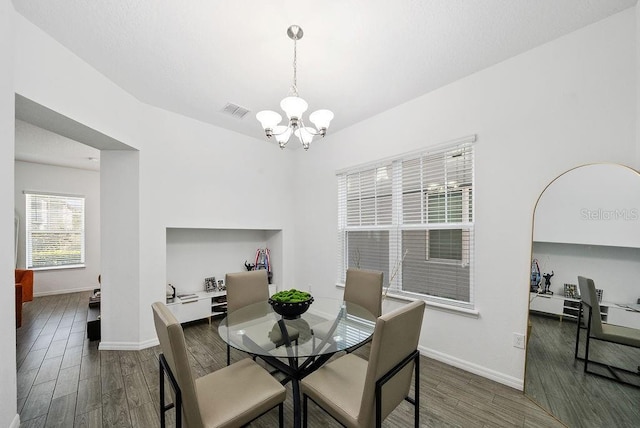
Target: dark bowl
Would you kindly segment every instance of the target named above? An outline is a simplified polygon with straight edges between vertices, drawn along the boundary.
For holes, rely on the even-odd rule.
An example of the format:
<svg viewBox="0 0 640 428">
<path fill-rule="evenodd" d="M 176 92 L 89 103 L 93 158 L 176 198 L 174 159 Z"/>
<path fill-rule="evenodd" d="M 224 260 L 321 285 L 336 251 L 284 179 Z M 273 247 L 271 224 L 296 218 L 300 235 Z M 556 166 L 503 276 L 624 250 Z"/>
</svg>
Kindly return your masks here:
<svg viewBox="0 0 640 428">
<path fill-rule="evenodd" d="M 311 304 L 315 300 L 312 296 L 308 300 L 301 302 L 294 303 L 274 301 L 270 297 L 268 301 L 272 307 L 275 312 L 281 316 L 286 319 L 294 319 L 299 318 L 302 314 L 306 312 Z"/>
</svg>

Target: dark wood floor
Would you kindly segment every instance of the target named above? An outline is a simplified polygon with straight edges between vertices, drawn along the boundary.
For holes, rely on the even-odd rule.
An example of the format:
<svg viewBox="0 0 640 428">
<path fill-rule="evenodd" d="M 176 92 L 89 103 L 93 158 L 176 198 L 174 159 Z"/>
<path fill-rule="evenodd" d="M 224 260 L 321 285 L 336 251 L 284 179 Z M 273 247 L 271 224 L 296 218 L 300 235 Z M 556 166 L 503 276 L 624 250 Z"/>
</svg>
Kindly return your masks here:
<svg viewBox="0 0 640 428">
<path fill-rule="evenodd" d="M 86 340 L 86 317 L 89 292 L 35 298 L 24 305 L 23 326 L 17 330 L 18 409 L 23 427 L 159 427 L 158 347 L 137 351 L 98 351 L 96 342 Z M 563 426 L 529 400 L 519 391 L 421 356 L 421 425 L 427 427 L 556 427 Z M 226 365 L 226 348 L 217 333 L 216 320 L 210 325 L 205 321 L 184 326 L 194 375 L 201 376 Z M 404 402 L 385 420 L 384 427 L 412 427 L 412 407 Z M 310 427 L 339 426 L 314 405 L 310 404 Z M 277 411 L 272 411 L 253 423 L 252 427 L 277 427 Z M 289 386 L 285 410 L 286 426 L 292 426 L 291 390 Z M 245 357 L 235 350 L 231 357 L 235 360 Z M 357 352 L 364 356 L 368 349 L 367 345 Z M 174 413 L 170 411 L 169 420 L 173 421 Z"/>
<path fill-rule="evenodd" d="M 527 365 L 525 380 L 525 393 L 554 414 L 570 427 L 585 428 L 615 427 L 619 428 L 640 426 L 640 388 L 635 388 L 593 375 L 583 373 L 583 362 L 574 361 L 576 323 L 571 321 L 560 322 L 558 318 L 537 315 L 532 315 L 530 319 L 533 324 L 528 346 Z M 605 361 L 617 366 L 635 370 L 640 363 L 640 350 L 592 340 L 590 348 L 590 359 Z M 581 328 L 581 334 L 579 355 L 584 357 L 584 349 L 586 330 Z M 597 367 L 590 365 L 590 369 L 597 371 Z M 634 376 L 636 384 L 640 379 Z"/>
</svg>

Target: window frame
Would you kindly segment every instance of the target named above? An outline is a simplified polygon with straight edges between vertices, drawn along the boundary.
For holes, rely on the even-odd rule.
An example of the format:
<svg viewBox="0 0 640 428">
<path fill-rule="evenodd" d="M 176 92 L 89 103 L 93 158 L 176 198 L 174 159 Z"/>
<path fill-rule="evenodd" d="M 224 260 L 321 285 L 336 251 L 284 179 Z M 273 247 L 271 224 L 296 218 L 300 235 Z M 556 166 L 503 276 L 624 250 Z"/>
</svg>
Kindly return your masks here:
<svg viewBox="0 0 640 428">
<path fill-rule="evenodd" d="M 25 264 L 27 269 L 39 271 L 44 270 L 74 269 L 86 267 L 86 198 L 82 195 L 78 195 L 32 191 L 24 191 L 25 199 Z M 76 237 L 71 248 L 77 255 L 76 257 L 49 257 L 45 264 L 34 261 L 37 247 L 43 248 L 41 244 L 36 244 L 33 239 L 39 235 L 46 237 L 47 233 L 55 235 L 64 234 Z M 45 204 L 73 205 L 75 209 L 70 209 L 68 213 L 62 213 L 44 207 Z M 40 229 L 40 234 L 36 231 L 34 219 L 44 224 L 47 217 L 47 211 L 52 211 L 51 218 L 56 221 L 46 222 L 50 225 Z M 62 250 L 60 243 L 52 240 L 46 240 L 45 247 L 50 245 L 52 248 Z M 67 225 L 66 232 L 60 232 L 60 228 L 64 226 L 62 222 Z M 34 209 L 33 204 L 43 205 L 43 209 Z M 63 251 L 69 251 L 69 247 L 65 247 Z"/>
<path fill-rule="evenodd" d="M 427 148 L 355 167 L 337 171 L 338 183 L 338 259 L 338 283 L 344 283 L 346 270 L 349 265 L 348 243 L 348 233 L 354 231 L 389 230 L 389 272 L 385 272 L 385 293 L 429 301 L 442 305 L 468 309 L 474 309 L 474 280 L 475 196 L 475 163 L 474 154 L 476 137 L 474 135 Z M 425 230 L 425 254 L 424 263 L 432 265 L 450 265 L 468 269 L 468 298 L 459 299 L 428 294 L 424 292 L 410 291 L 402 285 L 403 267 L 408 250 L 403 249 L 403 232 L 413 230 Z M 447 220 L 456 220 L 435 223 L 429 221 L 430 215 L 427 207 L 430 194 L 436 195 L 432 188 L 427 189 L 424 178 L 420 178 L 420 187 L 411 181 L 403 190 L 403 163 L 435 153 L 443 153 L 441 169 L 446 170 L 448 159 L 456 156 L 450 154 L 459 149 L 464 155 L 462 162 L 466 169 L 462 172 L 471 181 L 462 183 L 461 187 L 446 187 L 441 191 L 443 195 L 459 191 L 461 195 L 455 206 L 456 214 L 447 213 Z M 351 224 L 346 220 L 346 179 L 352 174 L 366 174 L 385 166 L 390 168 L 392 183 L 392 224 L 357 225 Z M 429 257 L 429 233 L 433 230 L 456 230 L 461 230 L 461 259 L 453 259 Z M 414 210 L 420 200 L 422 214 L 413 213 L 402 204 L 413 203 Z M 411 200 L 407 200 L 405 194 L 415 193 Z M 418 214 L 419 220 L 415 220 Z"/>
</svg>

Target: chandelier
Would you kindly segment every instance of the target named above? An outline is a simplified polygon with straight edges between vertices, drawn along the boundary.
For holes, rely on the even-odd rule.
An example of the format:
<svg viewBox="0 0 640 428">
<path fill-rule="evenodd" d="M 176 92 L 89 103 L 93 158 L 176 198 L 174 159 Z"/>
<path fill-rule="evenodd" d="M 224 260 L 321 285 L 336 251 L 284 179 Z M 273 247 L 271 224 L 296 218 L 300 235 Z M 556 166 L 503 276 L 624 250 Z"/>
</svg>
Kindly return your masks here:
<svg viewBox="0 0 640 428">
<path fill-rule="evenodd" d="M 291 25 L 287 31 L 288 36 L 294 41 L 293 70 L 293 82 L 291 87 L 289 96 L 283 99 L 280 104 L 281 109 L 285 112 L 288 118 L 288 125 L 279 125 L 282 119 L 281 115 L 276 112 L 269 110 L 264 110 L 257 113 L 256 117 L 261 124 L 268 139 L 274 137 L 279 144 L 280 148 L 284 149 L 292 134 L 297 137 L 305 150 L 308 150 L 313 137 L 319 135 L 324 137 L 334 114 L 329 110 L 324 109 L 315 111 L 309 115 L 309 119 L 315 126 L 315 128 L 306 126 L 302 117 L 303 113 L 307 110 L 308 106 L 307 102 L 298 96 L 297 81 L 297 41 L 303 37 L 303 32 L 302 28 L 296 25 Z"/>
</svg>

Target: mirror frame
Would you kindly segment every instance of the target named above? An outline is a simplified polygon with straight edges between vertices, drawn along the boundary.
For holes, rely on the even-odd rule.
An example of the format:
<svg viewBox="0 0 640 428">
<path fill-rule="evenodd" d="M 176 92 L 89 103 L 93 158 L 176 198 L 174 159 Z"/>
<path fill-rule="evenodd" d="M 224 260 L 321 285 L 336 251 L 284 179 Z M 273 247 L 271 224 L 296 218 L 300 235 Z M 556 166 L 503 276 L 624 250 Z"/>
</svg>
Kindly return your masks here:
<svg viewBox="0 0 640 428">
<path fill-rule="evenodd" d="M 607 165 L 625 168 L 630 172 L 634 173 L 638 178 L 638 182 L 640 182 L 640 171 L 626 165 L 610 162 L 598 162 L 594 163 L 588 163 L 576 166 L 565 171 L 553 178 L 541 191 L 534 206 L 531 219 L 531 245 L 529 263 L 529 267 L 534 257 L 534 252 L 536 215 L 540 202 L 547 191 L 555 183 L 564 176 L 582 168 L 598 165 Z M 526 346 L 525 365 L 523 383 L 523 394 L 534 403 L 543 409 L 559 421 L 564 424 L 571 422 L 562 420 L 559 415 L 553 413 L 553 409 L 548 408 L 527 393 L 527 378 L 530 374 L 529 347 L 529 338 L 531 331 L 530 312 L 531 304 L 531 300 L 528 296 L 527 303 L 527 329 Z M 527 283 L 528 290 L 530 290 L 530 273 L 529 271 Z M 605 245 L 595 243 L 591 245 Z M 580 244 L 584 246 L 589 244 Z"/>
</svg>

